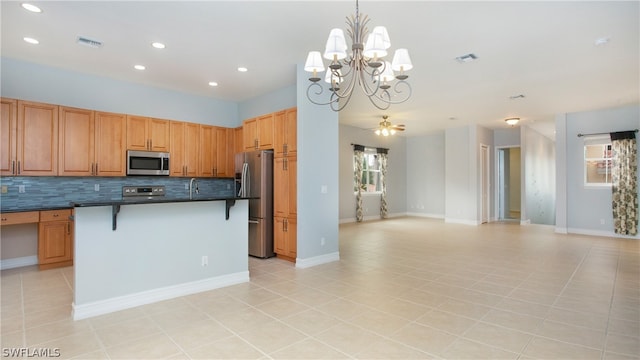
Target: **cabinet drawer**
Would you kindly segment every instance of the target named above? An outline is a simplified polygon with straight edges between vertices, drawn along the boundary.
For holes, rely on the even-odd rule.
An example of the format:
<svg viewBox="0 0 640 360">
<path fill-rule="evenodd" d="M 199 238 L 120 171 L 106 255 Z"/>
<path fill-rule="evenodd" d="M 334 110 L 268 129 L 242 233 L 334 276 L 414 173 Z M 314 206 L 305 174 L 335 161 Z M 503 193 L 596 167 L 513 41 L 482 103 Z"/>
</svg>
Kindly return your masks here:
<svg viewBox="0 0 640 360">
<path fill-rule="evenodd" d="M 29 223 L 35 223 L 39 222 L 40 216 L 40 212 L 36 211 L 29 212 L 22 212 L 6 213 L 2 213 L 0 217 L 0 224 L 3 225 L 24 224 Z"/>
<path fill-rule="evenodd" d="M 40 214 L 40 222 L 55 221 L 68 221 L 70 216 L 72 215 L 72 210 L 70 209 L 63 209 L 61 210 L 57 210 L 41 211 Z"/>
</svg>

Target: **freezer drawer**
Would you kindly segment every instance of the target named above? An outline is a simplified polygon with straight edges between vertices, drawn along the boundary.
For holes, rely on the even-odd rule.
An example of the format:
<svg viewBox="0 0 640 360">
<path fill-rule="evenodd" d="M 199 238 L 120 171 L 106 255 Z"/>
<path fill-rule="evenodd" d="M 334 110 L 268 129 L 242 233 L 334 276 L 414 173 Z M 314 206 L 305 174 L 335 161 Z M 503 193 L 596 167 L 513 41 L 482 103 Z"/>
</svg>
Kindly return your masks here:
<svg viewBox="0 0 640 360">
<path fill-rule="evenodd" d="M 274 256 L 273 233 L 272 219 L 250 218 L 248 226 L 249 244 L 249 255 L 260 258 L 268 258 Z"/>
</svg>

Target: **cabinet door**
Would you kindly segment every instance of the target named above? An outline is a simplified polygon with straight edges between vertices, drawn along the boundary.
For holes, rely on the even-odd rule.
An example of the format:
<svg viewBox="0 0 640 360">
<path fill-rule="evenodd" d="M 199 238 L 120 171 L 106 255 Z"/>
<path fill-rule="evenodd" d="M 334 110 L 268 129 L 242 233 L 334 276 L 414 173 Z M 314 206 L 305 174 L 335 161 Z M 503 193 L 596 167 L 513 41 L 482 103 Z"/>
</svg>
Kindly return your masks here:
<svg viewBox="0 0 640 360">
<path fill-rule="evenodd" d="M 57 175 L 58 165 L 57 166 L 58 144 L 58 106 L 49 104 L 22 101 L 18 101 L 17 136 L 17 175 L 36 175 L 53 176 Z"/>
<path fill-rule="evenodd" d="M 287 167 L 288 182 L 287 186 L 288 200 L 288 216 L 297 216 L 297 157 L 286 157 L 287 163 L 286 169 Z"/>
<path fill-rule="evenodd" d="M 222 127 L 218 127 L 214 129 L 216 134 L 215 155 L 215 171 L 214 176 L 220 177 L 231 176 L 227 173 L 228 167 L 228 146 L 227 129 Z"/>
<path fill-rule="evenodd" d="M 257 150 L 258 146 L 257 119 L 250 119 L 243 122 L 243 131 L 242 129 L 243 137 L 243 142 L 245 151 Z"/>
<path fill-rule="evenodd" d="M 286 248 L 287 252 L 286 255 L 294 260 L 297 255 L 297 217 L 288 217 L 287 221 L 285 229 L 286 229 Z"/>
<path fill-rule="evenodd" d="M 141 151 L 149 150 L 148 123 L 149 119 L 145 117 L 127 115 L 127 120 L 126 118 L 127 126 L 127 149 L 132 150 L 143 150 Z"/>
<path fill-rule="evenodd" d="M 184 145 L 185 143 L 184 154 L 184 163 L 186 171 L 186 175 L 190 177 L 194 177 L 198 175 L 198 167 L 200 148 L 199 130 L 200 130 L 199 124 L 189 123 L 185 123 L 185 138 Z"/>
<path fill-rule="evenodd" d="M 183 122 L 175 121 L 170 122 L 170 145 L 171 149 L 170 166 L 170 176 L 185 176 L 184 161 L 183 162 L 184 155 L 185 127 Z"/>
<path fill-rule="evenodd" d="M 243 128 L 244 127 L 238 127 L 234 129 L 234 153 L 239 153 L 245 151 L 244 147 Z"/>
<path fill-rule="evenodd" d="M 232 128 L 226 128 L 227 144 L 227 151 L 225 176 L 229 177 L 233 177 L 235 172 L 235 135 L 236 131 Z"/>
<path fill-rule="evenodd" d="M 96 174 L 99 176 L 125 176 L 126 172 L 126 116 L 122 114 L 109 113 L 103 112 L 95 112 L 95 160 Z"/>
<path fill-rule="evenodd" d="M 286 242 L 285 235 L 286 237 L 285 228 L 285 218 L 281 217 L 274 217 L 274 253 L 282 255 L 286 255 L 287 251 L 286 250 Z"/>
<path fill-rule="evenodd" d="M 286 127 L 287 123 L 286 118 L 286 111 L 279 111 L 274 114 L 273 125 L 274 123 L 274 129 L 273 133 L 274 139 L 274 157 L 282 157 L 286 156 L 285 152 L 286 136 Z"/>
<path fill-rule="evenodd" d="M 215 127 L 208 125 L 200 125 L 200 163 L 198 175 L 204 177 L 213 177 L 215 173 L 215 147 Z"/>
<path fill-rule="evenodd" d="M 297 108 L 293 108 L 286 110 L 286 132 L 285 130 L 286 138 L 286 143 L 285 141 L 286 149 L 286 156 L 297 156 Z"/>
<path fill-rule="evenodd" d="M 149 133 L 148 134 L 150 142 L 150 149 L 153 151 L 170 152 L 170 122 L 166 120 L 151 118 L 148 124 Z"/>
<path fill-rule="evenodd" d="M 94 118 L 94 112 L 90 110 L 72 108 L 61 106 L 59 112 L 59 143 L 58 176 L 90 176 L 94 175 L 95 165 L 94 159 L 95 152 L 94 137 L 95 139 Z"/>
<path fill-rule="evenodd" d="M 286 167 L 287 158 L 274 158 L 273 187 L 274 185 L 274 216 L 281 217 L 287 217 L 289 212 L 289 174 Z"/>
<path fill-rule="evenodd" d="M 273 138 L 274 126 L 273 124 L 274 114 L 267 114 L 269 115 L 264 115 L 258 118 L 257 125 L 257 136 L 259 145 L 259 149 L 273 149 Z"/>
<path fill-rule="evenodd" d="M 1 98 L 0 101 L 1 106 L 0 123 L 0 175 L 14 175 L 16 168 L 16 152 L 17 148 L 16 141 L 17 101 L 13 99 Z"/>
<path fill-rule="evenodd" d="M 40 222 L 38 232 L 38 259 L 40 265 L 67 261 L 72 260 L 72 247 L 71 222 L 67 220 L 61 221 Z"/>
</svg>

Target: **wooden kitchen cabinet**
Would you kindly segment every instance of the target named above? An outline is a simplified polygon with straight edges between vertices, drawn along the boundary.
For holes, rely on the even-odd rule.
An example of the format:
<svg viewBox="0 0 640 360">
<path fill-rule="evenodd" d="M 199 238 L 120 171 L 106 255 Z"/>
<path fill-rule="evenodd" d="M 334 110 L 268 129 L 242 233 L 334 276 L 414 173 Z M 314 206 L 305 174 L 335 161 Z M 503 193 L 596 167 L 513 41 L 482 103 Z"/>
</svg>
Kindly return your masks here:
<svg viewBox="0 0 640 360">
<path fill-rule="evenodd" d="M 274 122 L 274 114 L 267 114 L 259 117 L 243 121 L 243 142 L 245 151 L 273 149 L 273 134 L 274 130 L 273 126 Z"/>
<path fill-rule="evenodd" d="M 40 269 L 47 269 L 56 267 L 69 266 L 73 265 L 73 223 L 71 219 L 72 212 L 71 208 L 62 210 L 40 211 L 40 221 L 38 227 L 38 260 Z"/>
<path fill-rule="evenodd" d="M 171 150 L 170 167 L 170 176 L 198 177 L 198 173 L 200 146 L 200 125 L 198 124 L 176 121 L 170 121 L 170 146 Z"/>
<path fill-rule="evenodd" d="M 58 171 L 57 163 L 58 159 L 58 106 L 49 104 L 2 98 L 1 118 L 2 143 L 0 151 L 0 159 L 2 163 L 0 170 L 0 175 L 31 176 L 56 176 Z"/>
<path fill-rule="evenodd" d="M 126 176 L 126 155 L 125 151 L 126 129 L 126 116 L 122 114 L 109 113 L 68 107 L 60 107 L 59 115 L 60 119 L 59 134 L 59 162 L 58 175 L 63 176 Z"/>
<path fill-rule="evenodd" d="M 216 130 L 214 126 L 208 125 L 200 125 L 200 152 L 198 176 L 205 177 L 213 177 L 215 173 L 216 145 Z"/>
<path fill-rule="evenodd" d="M 274 216 L 287 217 L 297 215 L 297 158 L 293 157 L 289 158 L 274 158 Z"/>
<path fill-rule="evenodd" d="M 137 116 L 127 115 L 127 150 L 134 150 L 149 151 L 170 152 L 170 121 L 166 120 Z"/>
<path fill-rule="evenodd" d="M 243 127 L 241 126 L 234 129 L 234 153 L 240 153 L 245 151 L 244 144 L 243 131 Z"/>
<path fill-rule="evenodd" d="M 274 157 L 292 156 L 297 155 L 297 108 L 293 108 L 277 112 L 274 114 Z"/>
<path fill-rule="evenodd" d="M 94 111 L 90 110 L 65 107 L 60 107 L 59 114 L 59 165 L 58 174 L 61 176 L 95 176 L 95 115 Z"/>
<path fill-rule="evenodd" d="M 0 216 L 0 225 L 14 225 L 19 224 L 38 223 L 40 220 L 40 211 L 28 211 L 26 212 L 18 212 L 2 213 Z"/>
<path fill-rule="evenodd" d="M 0 98 L 1 111 L 0 116 L 0 175 L 14 175 L 15 169 L 16 154 L 17 148 L 16 143 L 17 139 L 16 135 L 17 127 L 17 100 L 5 98 Z"/>
<path fill-rule="evenodd" d="M 295 262 L 297 254 L 297 218 L 292 218 L 274 217 L 274 250 L 279 258 Z"/>
<path fill-rule="evenodd" d="M 234 170 L 234 157 L 233 153 L 234 139 L 234 129 L 221 127 L 216 127 L 216 156 L 214 176 L 219 177 L 229 177 L 233 176 Z"/>
</svg>

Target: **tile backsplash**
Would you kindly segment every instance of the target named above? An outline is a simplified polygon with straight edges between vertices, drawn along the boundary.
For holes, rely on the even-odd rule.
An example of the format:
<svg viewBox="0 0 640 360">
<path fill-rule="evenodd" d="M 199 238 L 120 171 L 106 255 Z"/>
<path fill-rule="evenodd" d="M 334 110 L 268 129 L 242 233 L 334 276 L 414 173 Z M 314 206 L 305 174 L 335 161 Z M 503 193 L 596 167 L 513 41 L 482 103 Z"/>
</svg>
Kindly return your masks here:
<svg viewBox="0 0 640 360">
<path fill-rule="evenodd" d="M 189 198 L 188 184 L 191 178 L 155 177 L 138 176 L 134 177 L 0 177 L 0 184 L 3 190 L 6 186 L 7 192 L 0 194 L 0 211 L 10 211 L 30 209 L 62 207 L 68 206 L 71 201 L 105 201 L 122 199 L 122 186 L 138 186 L 161 185 L 165 186 L 166 196 L 176 198 Z M 235 181 L 231 178 L 197 178 L 200 195 L 215 196 L 233 196 L 235 189 Z M 20 193 L 21 188 L 25 189 L 24 193 Z"/>
</svg>

